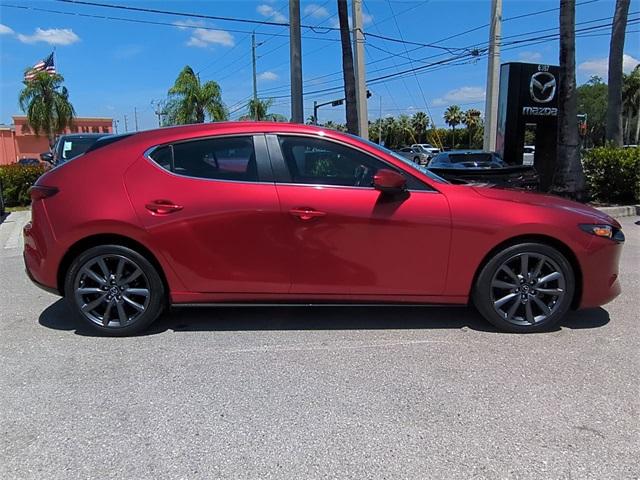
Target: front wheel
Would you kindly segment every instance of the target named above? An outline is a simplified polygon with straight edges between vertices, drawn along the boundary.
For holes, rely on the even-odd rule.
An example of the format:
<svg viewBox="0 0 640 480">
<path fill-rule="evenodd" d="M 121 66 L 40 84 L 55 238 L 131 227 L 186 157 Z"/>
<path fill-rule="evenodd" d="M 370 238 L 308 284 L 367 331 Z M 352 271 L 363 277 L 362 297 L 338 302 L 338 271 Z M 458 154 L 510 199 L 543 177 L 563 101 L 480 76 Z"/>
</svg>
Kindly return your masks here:
<svg viewBox="0 0 640 480">
<path fill-rule="evenodd" d="M 93 329 L 109 335 L 120 336 L 129 335 L 139 332 L 156 320 L 161 313 L 165 303 L 165 295 L 163 283 L 156 269 L 146 258 L 135 251 L 126 247 L 115 245 L 105 245 L 91 248 L 81 254 L 73 261 L 66 275 L 65 288 L 65 296 L 80 318 Z"/>
<path fill-rule="evenodd" d="M 561 320 L 570 308 L 575 288 L 575 275 L 569 262 L 558 250 L 545 244 L 533 243 L 524 243 L 509 247 L 495 255 L 482 269 L 477 278 L 473 293 L 473 302 L 481 314 L 490 322 L 501 330 L 520 333 L 535 332 L 549 330 Z"/>
</svg>

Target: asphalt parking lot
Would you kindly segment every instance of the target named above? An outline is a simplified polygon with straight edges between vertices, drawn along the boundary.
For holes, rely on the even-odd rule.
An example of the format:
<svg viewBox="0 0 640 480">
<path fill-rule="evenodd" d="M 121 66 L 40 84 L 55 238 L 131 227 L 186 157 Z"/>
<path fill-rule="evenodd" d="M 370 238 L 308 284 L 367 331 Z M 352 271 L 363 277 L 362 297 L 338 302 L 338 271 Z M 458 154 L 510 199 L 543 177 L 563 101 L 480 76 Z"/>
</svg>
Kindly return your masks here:
<svg viewBox="0 0 640 480">
<path fill-rule="evenodd" d="M 556 332 L 531 335 L 499 334 L 468 308 L 226 308 L 174 309 L 146 335 L 132 338 L 106 338 L 95 336 L 72 320 L 63 301 L 34 287 L 23 272 L 20 230 L 29 213 L 10 214 L 0 226 L 0 479 L 116 479 L 207 478 L 251 479 L 366 478 L 379 479 L 472 478 L 640 478 L 640 315 L 640 229 L 638 216 L 622 219 L 627 241 L 622 260 L 623 295 L 604 308 L 573 313 Z"/>
</svg>

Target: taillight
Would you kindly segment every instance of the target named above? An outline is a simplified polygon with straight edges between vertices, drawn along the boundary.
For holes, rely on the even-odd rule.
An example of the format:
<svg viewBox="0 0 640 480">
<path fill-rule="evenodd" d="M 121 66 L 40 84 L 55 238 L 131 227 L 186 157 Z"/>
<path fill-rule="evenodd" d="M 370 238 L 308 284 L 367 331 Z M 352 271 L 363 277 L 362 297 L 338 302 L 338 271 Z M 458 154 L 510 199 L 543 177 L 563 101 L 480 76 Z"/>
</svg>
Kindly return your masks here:
<svg viewBox="0 0 640 480">
<path fill-rule="evenodd" d="M 39 185 L 33 185 L 29 190 L 30 196 L 32 201 L 34 201 L 50 197 L 58 193 L 59 189 L 56 187 L 45 186 Z"/>
</svg>

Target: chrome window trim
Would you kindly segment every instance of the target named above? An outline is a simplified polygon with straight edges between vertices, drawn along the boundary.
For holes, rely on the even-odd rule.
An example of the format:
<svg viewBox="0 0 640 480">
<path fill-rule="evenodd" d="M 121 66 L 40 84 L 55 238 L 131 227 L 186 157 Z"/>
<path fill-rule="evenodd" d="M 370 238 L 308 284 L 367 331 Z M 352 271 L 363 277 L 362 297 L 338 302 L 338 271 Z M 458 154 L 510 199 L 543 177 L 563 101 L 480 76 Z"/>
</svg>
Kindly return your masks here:
<svg viewBox="0 0 640 480">
<path fill-rule="evenodd" d="M 341 140 L 337 140 L 333 138 L 329 138 L 324 135 L 303 133 L 297 132 L 293 133 L 281 132 L 283 133 L 271 132 L 265 132 L 265 135 L 286 136 L 294 136 L 325 140 L 338 144 L 346 148 L 351 148 L 388 166 L 396 170 L 400 170 L 405 174 L 409 175 L 414 179 L 427 187 L 427 190 L 423 190 L 407 189 L 407 191 L 414 192 L 422 192 L 427 191 L 435 193 L 441 193 L 431 185 L 416 177 L 405 170 L 397 167 L 396 165 L 391 164 L 385 160 L 374 156 L 372 154 L 361 148 L 345 142 Z M 359 186 L 337 185 L 315 183 L 313 184 L 288 182 L 280 182 L 276 180 L 276 184 L 304 186 L 319 187 L 335 187 L 340 188 L 367 189 L 376 190 L 371 186 Z M 286 168 L 286 161 L 284 158 L 282 150 L 280 149 Z"/>
<path fill-rule="evenodd" d="M 181 178 L 220 183 L 230 183 L 254 185 L 256 184 L 265 185 L 275 185 L 276 181 L 248 181 L 240 180 L 218 179 L 199 177 L 195 177 L 187 175 L 182 175 L 166 169 L 159 165 L 150 155 L 156 150 L 168 146 L 172 146 L 179 143 L 184 143 L 192 141 L 209 140 L 214 139 L 238 137 L 249 137 L 252 141 L 255 155 L 256 151 L 254 136 L 264 136 L 264 133 L 254 133 L 246 134 L 232 134 L 208 135 L 205 137 L 197 137 L 167 142 L 149 147 L 144 151 L 142 156 L 153 166 L 161 171 L 174 177 Z"/>
</svg>

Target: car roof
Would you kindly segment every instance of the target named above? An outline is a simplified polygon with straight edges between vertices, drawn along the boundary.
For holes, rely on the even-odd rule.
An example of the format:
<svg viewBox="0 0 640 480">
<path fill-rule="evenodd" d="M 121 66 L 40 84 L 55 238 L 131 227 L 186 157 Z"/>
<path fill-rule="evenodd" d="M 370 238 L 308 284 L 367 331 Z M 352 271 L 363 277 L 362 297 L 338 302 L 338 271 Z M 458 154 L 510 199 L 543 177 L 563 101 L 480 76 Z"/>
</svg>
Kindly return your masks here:
<svg viewBox="0 0 640 480">
<path fill-rule="evenodd" d="M 98 138 L 110 135 L 112 135 L 108 133 L 76 133 L 72 134 L 64 134 L 59 136 L 58 138 L 72 139 L 75 138 Z"/>
<path fill-rule="evenodd" d="M 196 124 L 173 126 L 137 132 L 129 137 L 117 143 L 122 145 L 139 144 L 145 144 L 149 146 L 180 140 L 187 140 L 192 138 L 221 135 L 249 135 L 263 133 L 300 134 L 326 136 L 327 138 L 340 139 L 350 143 L 354 142 L 350 135 L 339 131 L 319 126 L 284 122 L 227 121 L 223 122 L 216 122 Z"/>
</svg>

